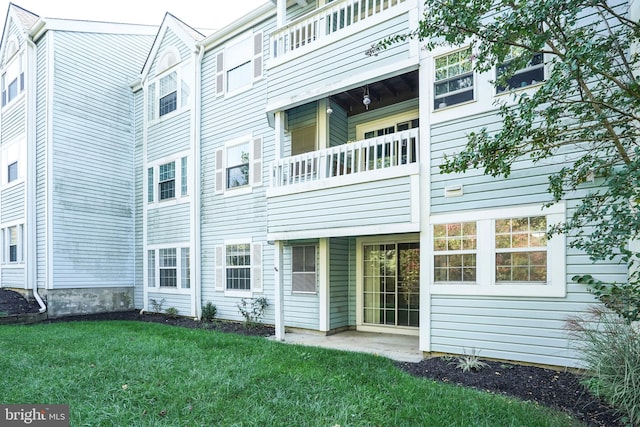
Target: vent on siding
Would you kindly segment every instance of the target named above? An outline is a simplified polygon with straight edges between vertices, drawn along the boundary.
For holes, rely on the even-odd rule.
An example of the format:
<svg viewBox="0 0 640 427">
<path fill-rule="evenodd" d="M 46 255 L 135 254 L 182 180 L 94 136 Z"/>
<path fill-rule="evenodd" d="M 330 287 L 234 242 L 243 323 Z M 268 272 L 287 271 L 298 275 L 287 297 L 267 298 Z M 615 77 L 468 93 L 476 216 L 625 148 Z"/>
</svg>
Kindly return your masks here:
<svg viewBox="0 0 640 427">
<path fill-rule="evenodd" d="M 447 197 L 459 197 L 463 195 L 463 185 L 452 185 L 454 186 L 449 186 L 445 187 L 444 192 L 444 196 Z"/>
</svg>

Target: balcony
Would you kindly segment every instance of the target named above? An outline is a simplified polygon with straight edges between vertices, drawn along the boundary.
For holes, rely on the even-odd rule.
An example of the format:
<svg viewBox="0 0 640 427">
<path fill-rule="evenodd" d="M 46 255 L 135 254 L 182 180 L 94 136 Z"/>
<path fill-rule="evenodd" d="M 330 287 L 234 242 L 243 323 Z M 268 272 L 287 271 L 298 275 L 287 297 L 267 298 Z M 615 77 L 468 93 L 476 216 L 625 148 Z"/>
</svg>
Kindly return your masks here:
<svg viewBox="0 0 640 427">
<path fill-rule="evenodd" d="M 419 230 L 419 127 L 407 130 L 277 160 L 272 163 L 270 187 L 267 191 L 268 229 L 268 239 L 275 240 L 415 232 Z"/>
<path fill-rule="evenodd" d="M 289 53 L 318 42 L 333 34 L 342 32 L 346 33 L 354 25 L 368 20 L 373 21 L 377 16 L 406 2 L 408 0 L 344 0 L 332 2 L 316 10 L 289 23 L 285 26 L 272 33 L 271 38 L 273 45 L 273 58 L 280 58 Z"/>
</svg>

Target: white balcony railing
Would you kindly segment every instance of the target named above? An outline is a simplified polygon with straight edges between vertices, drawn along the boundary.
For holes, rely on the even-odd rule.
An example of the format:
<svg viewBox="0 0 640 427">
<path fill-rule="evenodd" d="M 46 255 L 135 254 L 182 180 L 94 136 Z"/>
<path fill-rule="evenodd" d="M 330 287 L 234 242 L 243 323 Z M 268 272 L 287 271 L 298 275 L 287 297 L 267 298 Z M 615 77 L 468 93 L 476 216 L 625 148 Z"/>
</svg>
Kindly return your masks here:
<svg viewBox="0 0 640 427">
<path fill-rule="evenodd" d="M 419 156 L 419 127 L 404 131 L 336 146 L 326 149 L 302 154 L 277 160 L 272 164 L 271 187 L 282 187 L 299 183 L 315 181 L 389 168 L 418 162 Z"/>
<path fill-rule="evenodd" d="M 274 32 L 271 36 L 273 43 L 273 57 L 277 58 L 287 53 L 312 43 L 329 35 L 345 29 L 356 23 L 366 20 L 406 1 L 407 0 L 339 0 L 330 3 L 290 23 Z"/>
</svg>

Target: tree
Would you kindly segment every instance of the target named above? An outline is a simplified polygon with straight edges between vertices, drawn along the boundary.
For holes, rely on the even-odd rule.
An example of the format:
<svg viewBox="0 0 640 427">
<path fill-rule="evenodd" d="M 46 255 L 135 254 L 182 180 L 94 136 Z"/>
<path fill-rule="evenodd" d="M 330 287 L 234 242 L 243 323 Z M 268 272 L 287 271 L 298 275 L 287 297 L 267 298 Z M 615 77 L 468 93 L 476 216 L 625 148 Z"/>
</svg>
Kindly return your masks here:
<svg viewBox="0 0 640 427">
<path fill-rule="evenodd" d="M 640 255 L 628 245 L 640 238 L 640 63 L 638 52 L 640 41 L 640 24 L 629 17 L 629 7 L 625 1 L 583 0 L 425 0 L 425 13 L 415 31 L 383 40 L 378 47 L 383 48 L 409 38 L 419 38 L 429 50 L 438 45 L 472 46 L 474 71 L 485 72 L 499 67 L 502 74 L 494 83 L 497 87 L 508 87 L 510 78 L 542 53 L 548 66 L 544 82 L 528 91 L 513 92 L 512 102 L 499 101 L 498 108 L 503 120 L 503 128 L 494 134 L 485 128 L 468 135 L 467 145 L 462 151 L 446 157 L 441 167 L 441 173 L 465 172 L 471 168 L 483 168 L 486 175 L 509 177 L 513 163 L 526 157 L 535 162 L 555 159 L 562 163 L 557 172 L 550 176 L 548 188 L 554 203 L 579 190 L 584 191 L 584 183 L 595 178 L 596 185 L 570 214 L 565 222 L 553 228 L 548 235 L 564 233 L 571 237 L 568 245 L 585 251 L 594 260 L 614 259 L 627 264 L 630 274 L 626 283 L 605 283 L 591 276 L 575 276 L 574 281 L 586 284 L 607 305 L 628 321 L 640 320 Z M 565 163 L 564 153 L 572 153 L 573 162 Z"/>
</svg>

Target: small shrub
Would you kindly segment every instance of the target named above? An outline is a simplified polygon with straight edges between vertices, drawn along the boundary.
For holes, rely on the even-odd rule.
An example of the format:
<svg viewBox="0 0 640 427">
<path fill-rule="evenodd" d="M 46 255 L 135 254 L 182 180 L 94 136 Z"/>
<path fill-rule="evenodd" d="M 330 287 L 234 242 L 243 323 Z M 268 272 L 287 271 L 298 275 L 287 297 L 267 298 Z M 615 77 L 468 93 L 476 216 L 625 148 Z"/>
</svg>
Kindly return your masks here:
<svg viewBox="0 0 640 427">
<path fill-rule="evenodd" d="M 488 365 L 479 359 L 479 352 L 474 349 L 468 355 L 465 348 L 464 352 L 464 356 L 457 357 L 452 363 L 458 368 L 465 372 L 471 371 L 476 372 L 480 370 Z"/>
<path fill-rule="evenodd" d="M 162 313 L 163 311 L 163 306 L 165 302 L 165 298 L 162 298 L 159 302 L 155 299 L 151 299 L 149 300 L 152 308 L 152 311 L 156 313 Z"/>
<path fill-rule="evenodd" d="M 244 297 L 237 305 L 240 314 L 244 317 L 246 326 L 254 326 L 260 323 L 260 321 L 264 315 L 264 311 L 268 304 L 267 300 L 265 297 L 258 298 L 247 301 Z"/>
<path fill-rule="evenodd" d="M 208 302 L 207 304 L 202 307 L 202 317 L 201 315 L 202 320 L 211 322 L 216 318 L 217 314 L 217 308 L 212 302 Z"/>
<path fill-rule="evenodd" d="M 584 383 L 593 394 L 603 399 L 616 408 L 631 425 L 640 425 L 640 329 L 638 325 L 627 321 L 620 316 L 605 308 L 599 307 L 594 307 L 585 315 L 570 318 L 567 323 L 567 327 L 580 353 L 589 377 Z"/>
<path fill-rule="evenodd" d="M 167 316 L 168 317 L 173 319 L 178 317 L 179 315 L 179 310 L 174 307 L 170 307 L 166 309 L 165 313 Z"/>
</svg>

